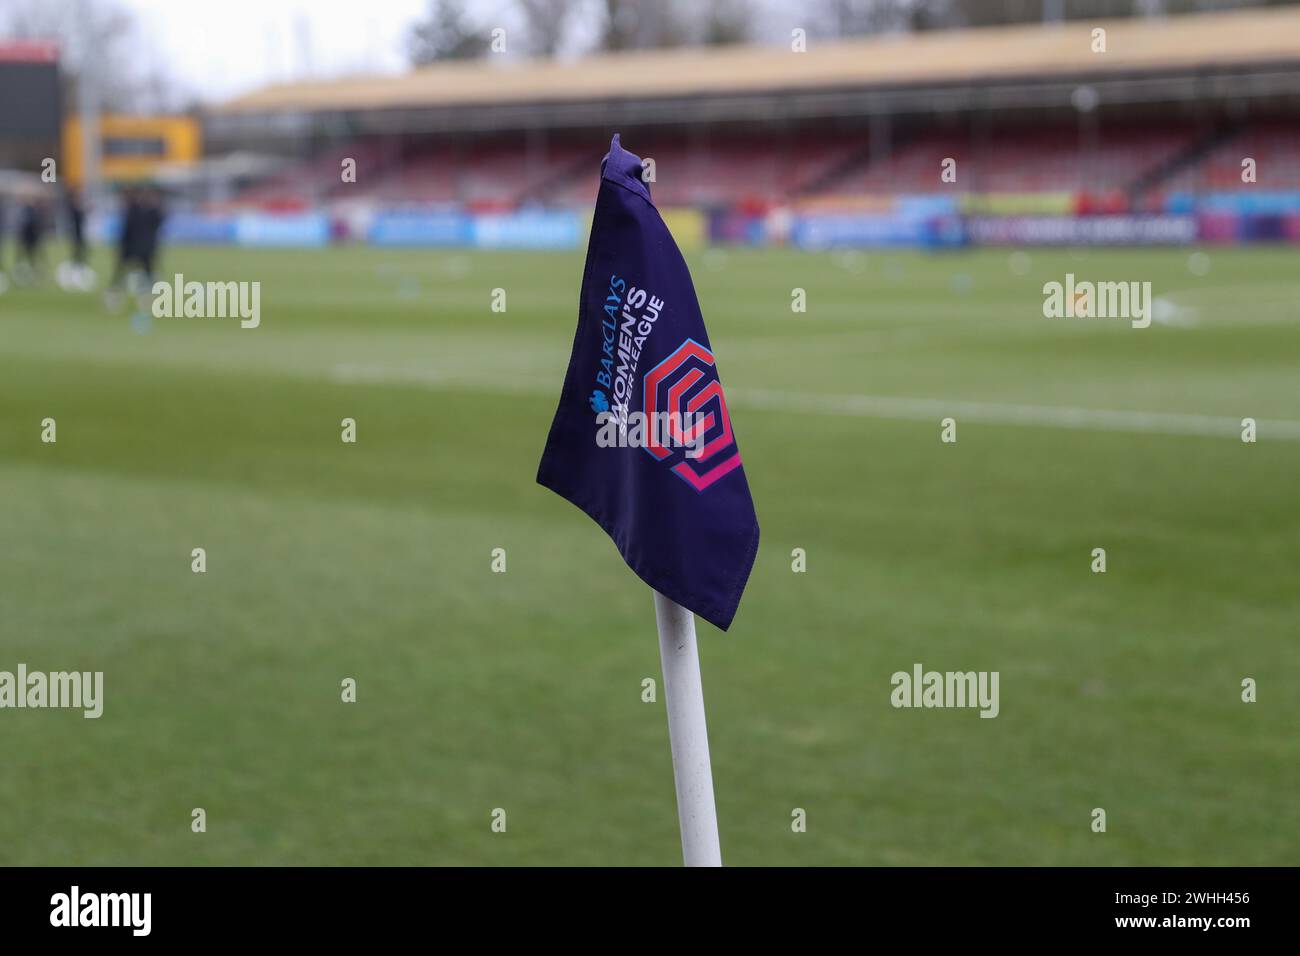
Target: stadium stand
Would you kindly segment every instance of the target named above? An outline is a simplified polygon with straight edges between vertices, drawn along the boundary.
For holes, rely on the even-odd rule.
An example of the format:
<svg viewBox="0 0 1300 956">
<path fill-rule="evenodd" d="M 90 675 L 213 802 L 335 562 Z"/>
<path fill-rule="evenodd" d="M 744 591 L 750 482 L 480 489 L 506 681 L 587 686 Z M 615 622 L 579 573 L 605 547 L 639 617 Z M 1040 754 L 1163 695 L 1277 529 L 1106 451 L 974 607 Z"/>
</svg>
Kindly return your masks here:
<svg viewBox="0 0 1300 956">
<path fill-rule="evenodd" d="M 243 191 L 238 198 L 239 202 L 270 206 L 297 207 L 330 198 L 341 183 L 339 174 L 343 158 L 355 158 L 359 166 L 378 168 L 381 153 L 378 142 L 352 142 L 295 164 L 289 165 Z"/>
<path fill-rule="evenodd" d="M 1233 191 L 1250 187 L 1274 190 L 1300 190 L 1300 167 L 1295 160 L 1300 154 L 1300 126 L 1293 122 L 1266 121 L 1247 126 L 1224 138 L 1196 164 L 1173 175 L 1162 185 L 1168 191 Z M 1249 157 L 1256 161 L 1256 181 L 1250 185 L 1242 180 L 1242 159 Z"/>
<path fill-rule="evenodd" d="M 805 57 L 777 46 L 603 54 L 573 61 L 449 62 L 394 76 L 287 84 L 249 94 L 215 109 L 205 118 L 205 140 L 215 148 L 273 151 L 280 142 L 317 144 L 317 152 L 238 196 L 240 202 L 274 209 L 343 202 L 380 210 L 424 206 L 479 212 L 519 209 L 587 209 L 596 195 L 591 163 L 616 129 L 639 155 L 655 161 L 654 197 L 661 206 L 698 208 L 714 216 L 759 217 L 786 207 L 880 212 L 889 196 L 953 197 L 966 215 L 1089 215 L 1193 213 L 1185 195 L 1242 190 L 1241 158 L 1256 158 L 1260 183 L 1274 190 L 1300 190 L 1296 88 L 1300 90 L 1300 9 L 1294 7 L 1054 26 L 1031 25 L 836 41 Z M 357 159 L 358 182 L 340 183 L 337 168 L 345 155 Z M 1092 53 L 1089 37 L 1098 25 L 1108 32 L 1106 55 Z M 753 231 L 733 222 L 717 231 L 747 236 Z M 948 159 L 956 161 L 955 182 L 939 175 Z"/>
<path fill-rule="evenodd" d="M 1099 132 L 1096 142 L 1090 145 L 1077 126 L 1044 126 L 1000 128 L 987 132 L 984 145 L 973 144 L 971 134 L 926 133 L 898 148 L 880 162 L 867 162 L 858 173 L 831 185 L 847 192 L 887 193 L 894 192 L 923 193 L 945 191 L 1008 192 L 1044 192 L 1068 190 L 1126 190 L 1150 170 L 1158 167 L 1186 148 L 1195 133 L 1190 126 L 1107 128 Z M 942 183 L 936 175 L 942 162 L 949 158 L 956 160 L 958 175 L 955 185 Z"/>
<path fill-rule="evenodd" d="M 878 157 L 873 157 L 869 137 L 823 134 L 772 140 L 750 133 L 718 140 L 654 134 L 638 138 L 637 147 L 656 164 L 655 198 L 666 205 L 710 207 L 744 204 L 768 206 L 805 196 L 952 193 L 1037 193 L 1041 192 L 1144 193 L 1154 188 L 1203 190 L 1240 188 L 1241 156 L 1254 156 L 1275 188 L 1300 189 L 1300 173 L 1291 160 L 1300 144 L 1300 131 L 1275 121 L 1239 130 L 1185 169 L 1177 161 L 1196 150 L 1205 135 L 1195 122 L 1157 126 L 1106 126 L 1092 141 L 1075 125 L 996 128 L 979 137 L 971 130 L 903 135 Z M 588 205 L 594 196 L 590 155 L 599 144 L 576 137 L 549 145 L 531 159 L 515 139 L 500 139 L 471 146 L 433 145 L 386 150 L 382 142 L 354 142 L 292 166 L 240 193 L 240 203 L 290 207 L 344 197 L 390 203 L 461 204 L 479 209 L 528 205 Z M 340 161 L 352 156 L 364 174 L 357 189 L 350 189 L 339 181 Z M 957 182 L 942 182 L 938 173 L 946 159 L 956 160 Z M 1172 171 L 1162 183 L 1158 173 Z"/>
</svg>

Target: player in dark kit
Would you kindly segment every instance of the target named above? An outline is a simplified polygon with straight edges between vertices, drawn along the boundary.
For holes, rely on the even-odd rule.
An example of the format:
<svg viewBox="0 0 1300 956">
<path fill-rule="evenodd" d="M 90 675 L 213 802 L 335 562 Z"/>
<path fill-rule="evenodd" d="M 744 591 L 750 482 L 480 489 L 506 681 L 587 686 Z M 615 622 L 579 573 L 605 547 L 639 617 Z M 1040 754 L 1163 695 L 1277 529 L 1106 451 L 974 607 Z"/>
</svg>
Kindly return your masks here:
<svg viewBox="0 0 1300 956">
<path fill-rule="evenodd" d="M 69 189 L 65 197 L 65 205 L 68 221 L 72 246 L 72 262 L 78 266 L 84 266 L 86 262 L 86 245 L 84 233 L 85 211 L 84 206 L 77 191 Z"/>
<path fill-rule="evenodd" d="M 152 287 L 160 234 L 165 218 L 160 193 L 151 189 L 127 190 L 118 250 L 118 259 L 106 298 L 112 307 L 119 297 L 118 290 L 133 263 L 145 274 L 146 288 Z"/>
<path fill-rule="evenodd" d="M 4 292 L 8 286 L 8 278 L 5 273 L 4 268 L 4 250 L 6 231 L 6 201 L 4 195 L 0 193 L 0 292 Z"/>
<path fill-rule="evenodd" d="M 44 270 L 43 242 L 46 228 L 46 205 L 43 199 L 32 199 L 25 204 L 20 212 L 19 235 L 19 257 L 15 264 L 15 281 L 33 282 L 38 281 Z"/>
<path fill-rule="evenodd" d="M 137 193 L 135 189 L 128 188 L 123 194 L 123 212 L 118 240 L 117 261 L 109 289 L 116 289 L 124 278 L 129 264 L 133 258 L 133 250 L 136 243 L 135 237 L 138 232 L 138 220 L 139 214 Z"/>
<path fill-rule="evenodd" d="M 138 240 L 137 257 L 149 283 L 153 283 L 155 259 L 157 255 L 161 232 L 165 219 L 161 193 L 156 189 L 146 191 L 143 198 L 138 227 Z"/>
<path fill-rule="evenodd" d="M 66 291 L 88 291 L 94 286 L 95 274 L 87 261 L 87 245 L 85 235 L 85 207 L 79 192 L 76 188 L 67 188 L 63 196 L 63 207 L 71 249 L 70 258 L 59 265 L 56 274 L 59 285 Z"/>
</svg>

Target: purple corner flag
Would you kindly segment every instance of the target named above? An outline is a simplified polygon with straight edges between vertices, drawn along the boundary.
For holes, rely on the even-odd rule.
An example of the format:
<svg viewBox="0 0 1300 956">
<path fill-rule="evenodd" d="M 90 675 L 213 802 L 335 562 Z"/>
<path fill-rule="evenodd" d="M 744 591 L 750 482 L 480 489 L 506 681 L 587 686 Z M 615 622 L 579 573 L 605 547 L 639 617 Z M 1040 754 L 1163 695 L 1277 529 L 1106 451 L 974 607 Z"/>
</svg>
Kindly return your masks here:
<svg viewBox="0 0 1300 956">
<path fill-rule="evenodd" d="M 576 337 L 559 404 L 540 463 L 537 480 L 583 510 L 607 532 L 631 569 L 652 588 L 726 631 L 734 616 L 758 550 L 759 528 L 713 354 L 688 269 L 643 182 L 641 159 L 623 149 L 616 134 L 603 164 L 582 285 Z"/>
</svg>

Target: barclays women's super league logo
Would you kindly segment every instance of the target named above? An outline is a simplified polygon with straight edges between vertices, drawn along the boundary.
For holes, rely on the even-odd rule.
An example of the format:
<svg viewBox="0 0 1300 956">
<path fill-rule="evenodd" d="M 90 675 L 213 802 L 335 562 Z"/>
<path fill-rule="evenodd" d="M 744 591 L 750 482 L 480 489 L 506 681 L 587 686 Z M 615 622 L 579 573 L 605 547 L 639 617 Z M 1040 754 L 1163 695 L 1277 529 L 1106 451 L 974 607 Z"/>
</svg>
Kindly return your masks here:
<svg viewBox="0 0 1300 956">
<path fill-rule="evenodd" d="M 667 420 L 669 441 L 649 441 L 644 448 L 657 460 L 668 462 L 679 458 L 674 446 L 683 446 L 688 450 L 670 469 L 699 493 L 742 465 L 732 429 L 731 421 L 711 350 L 689 337 L 674 352 L 646 374 L 643 384 L 643 406 L 647 415 Z"/>
</svg>

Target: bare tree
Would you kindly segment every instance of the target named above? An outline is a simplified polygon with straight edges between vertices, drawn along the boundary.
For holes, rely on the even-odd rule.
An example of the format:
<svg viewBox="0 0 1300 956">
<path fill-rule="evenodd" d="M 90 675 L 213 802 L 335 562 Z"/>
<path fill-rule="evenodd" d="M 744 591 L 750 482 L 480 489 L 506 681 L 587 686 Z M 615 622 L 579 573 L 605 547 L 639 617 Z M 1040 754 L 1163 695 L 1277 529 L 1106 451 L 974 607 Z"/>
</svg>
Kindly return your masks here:
<svg viewBox="0 0 1300 956">
<path fill-rule="evenodd" d="M 688 39 L 688 29 L 675 4 L 669 0 L 604 0 L 605 18 L 598 48 L 609 51 L 674 47 L 684 45 Z"/>
<path fill-rule="evenodd" d="M 407 53 L 412 64 L 418 66 L 441 60 L 470 59 L 487 54 L 489 41 L 487 36 L 467 21 L 463 0 L 430 0 L 426 18 L 412 25 L 407 38 Z"/>
<path fill-rule="evenodd" d="M 752 41 L 757 13 L 754 3 L 749 0 L 709 0 L 702 8 L 701 40 L 707 45 L 725 45 Z"/>
<path fill-rule="evenodd" d="M 1070 20 L 1147 16 L 1286 4 L 1296 0 L 1067 0 L 972 0 L 815 0 L 812 9 L 814 22 L 822 33 L 831 36 L 849 36 L 887 32 L 1035 23 L 1057 16 Z"/>
<path fill-rule="evenodd" d="M 957 26 L 962 22 L 957 8 L 961 5 L 961 0 L 821 0 L 816 6 L 816 21 L 822 30 L 832 36 L 850 36 L 888 32 L 904 32 Z M 1040 4 L 1043 0 L 998 0 L 1010 6 L 1020 3 Z"/>
<path fill-rule="evenodd" d="M 10 0 L 7 15 L 0 22 L 0 31 L 15 39 L 57 40 L 60 53 L 60 70 L 65 108 L 75 110 L 79 86 L 89 78 L 95 83 L 101 108 L 113 112 L 169 111 L 187 98 L 185 92 L 177 88 L 161 60 L 141 60 L 136 39 L 136 24 L 130 13 L 108 0 Z"/>
<path fill-rule="evenodd" d="M 636 16 L 633 2 L 629 0 L 604 0 L 605 18 L 599 45 L 602 50 L 613 51 L 634 49 L 636 41 Z"/>
<path fill-rule="evenodd" d="M 888 9 L 897 5 L 890 0 L 818 0 L 815 14 L 823 30 L 833 37 L 846 37 L 881 32 L 887 19 Z"/>
<path fill-rule="evenodd" d="M 524 20 L 527 33 L 526 45 L 530 52 L 544 56 L 553 56 L 558 52 L 566 34 L 570 18 L 577 5 L 576 0 L 517 0 Z"/>
</svg>

